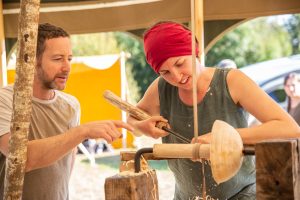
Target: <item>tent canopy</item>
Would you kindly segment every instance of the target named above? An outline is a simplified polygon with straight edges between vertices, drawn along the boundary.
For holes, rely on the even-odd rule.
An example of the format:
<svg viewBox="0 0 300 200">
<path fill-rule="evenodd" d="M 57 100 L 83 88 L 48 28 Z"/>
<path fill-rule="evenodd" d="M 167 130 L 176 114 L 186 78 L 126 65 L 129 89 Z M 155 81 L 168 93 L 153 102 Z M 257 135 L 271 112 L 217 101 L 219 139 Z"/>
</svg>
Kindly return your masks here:
<svg viewBox="0 0 300 200">
<path fill-rule="evenodd" d="M 40 17 L 40 22 L 48 22 L 62 27 L 72 34 L 91 33 L 113 31 L 128 31 L 140 36 L 144 29 L 161 20 L 170 20 L 180 22 L 190 22 L 190 0 L 41 0 Z M 204 0 L 205 40 L 205 46 L 208 47 L 220 34 L 230 27 L 245 20 L 257 17 L 282 14 L 300 13 L 300 1 L 298 0 L 209 0 Z M 3 0 L 3 7 L 5 35 L 6 38 L 13 38 L 17 37 L 17 29 L 19 9 L 19 0 Z"/>
</svg>

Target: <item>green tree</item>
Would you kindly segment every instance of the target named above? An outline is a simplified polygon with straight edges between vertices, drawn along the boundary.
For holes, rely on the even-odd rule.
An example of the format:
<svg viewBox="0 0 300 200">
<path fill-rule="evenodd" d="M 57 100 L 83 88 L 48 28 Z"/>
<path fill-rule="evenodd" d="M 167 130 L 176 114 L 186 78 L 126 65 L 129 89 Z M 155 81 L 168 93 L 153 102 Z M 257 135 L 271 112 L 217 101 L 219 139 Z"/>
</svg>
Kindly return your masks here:
<svg viewBox="0 0 300 200">
<path fill-rule="evenodd" d="M 245 23 L 233 30 L 228 33 L 212 47 L 206 56 L 206 66 L 213 66 L 223 59 L 231 59 L 235 61 L 238 67 L 242 67 L 250 64 L 267 60 L 290 55 L 291 53 L 291 44 L 286 42 L 289 36 L 286 29 L 275 21 L 265 17 L 263 18 L 259 18 Z"/>
<path fill-rule="evenodd" d="M 71 40 L 73 48 L 73 55 L 76 56 L 91 56 L 96 55 L 111 54 L 115 54 L 120 52 L 120 50 L 117 45 L 113 32 L 109 32 L 107 33 L 103 33 L 85 34 L 73 35 L 71 36 Z"/>
<path fill-rule="evenodd" d="M 130 90 L 131 94 L 131 101 L 136 102 L 140 99 L 145 92 L 148 87 L 153 81 L 157 76 L 156 74 L 146 62 L 143 49 L 143 45 L 141 40 L 127 33 L 120 32 L 116 32 L 115 37 L 119 48 L 122 50 L 130 53 L 131 57 L 127 59 L 126 71 Z"/>
<path fill-rule="evenodd" d="M 290 40 L 292 45 L 292 54 L 299 54 L 300 52 L 300 14 L 296 15 L 291 15 L 285 23 L 285 26 L 290 36 Z"/>
<path fill-rule="evenodd" d="M 246 22 L 228 33 L 212 47 L 206 56 L 206 66 L 213 66 L 223 59 L 231 59 L 235 61 L 238 67 L 242 67 L 254 63 L 299 53 L 300 23 L 299 15 L 293 15 L 284 25 L 280 24 L 276 18 L 272 17 L 263 17 Z M 74 48 L 73 51 L 75 56 L 81 56 L 96 55 L 118 53 L 122 51 L 130 53 L 131 56 L 127 59 L 126 66 L 126 71 L 130 96 L 130 101 L 135 102 L 139 100 L 151 83 L 157 76 L 153 70 L 148 65 L 145 59 L 142 41 L 138 38 L 128 33 L 122 32 L 117 32 L 113 33 L 101 33 L 85 35 L 76 35 L 71 37 Z M 292 43 L 286 41 L 294 41 Z"/>
</svg>

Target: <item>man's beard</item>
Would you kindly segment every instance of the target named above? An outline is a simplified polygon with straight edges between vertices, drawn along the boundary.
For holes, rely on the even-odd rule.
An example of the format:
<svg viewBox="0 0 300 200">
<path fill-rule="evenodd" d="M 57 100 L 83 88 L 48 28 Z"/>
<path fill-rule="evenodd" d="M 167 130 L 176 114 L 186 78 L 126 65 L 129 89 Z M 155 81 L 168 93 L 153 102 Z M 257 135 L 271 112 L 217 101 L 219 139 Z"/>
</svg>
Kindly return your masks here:
<svg viewBox="0 0 300 200">
<path fill-rule="evenodd" d="M 55 81 L 56 80 L 47 80 L 43 79 L 42 81 L 41 79 L 44 88 L 49 89 L 54 89 L 61 90 L 56 86 Z M 62 90 L 65 88 L 61 89 Z"/>
<path fill-rule="evenodd" d="M 41 82 L 43 87 L 46 89 L 53 90 L 51 89 L 59 90 L 63 90 L 65 88 L 65 84 L 63 87 L 59 87 L 55 82 L 56 77 L 60 75 L 58 74 L 57 74 L 53 77 L 55 78 L 50 79 L 47 74 L 46 74 L 42 68 L 38 68 L 37 70 L 37 74 L 38 78 Z"/>
</svg>

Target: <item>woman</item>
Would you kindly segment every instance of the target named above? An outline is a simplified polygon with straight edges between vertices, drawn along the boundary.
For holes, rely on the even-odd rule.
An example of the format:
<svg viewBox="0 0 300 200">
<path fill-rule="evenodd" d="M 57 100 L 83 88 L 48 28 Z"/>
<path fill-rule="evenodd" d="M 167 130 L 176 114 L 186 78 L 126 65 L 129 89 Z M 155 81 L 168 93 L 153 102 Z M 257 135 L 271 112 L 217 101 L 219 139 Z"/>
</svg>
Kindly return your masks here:
<svg viewBox="0 0 300 200">
<path fill-rule="evenodd" d="M 295 121 L 252 81 L 240 71 L 235 69 L 208 68 L 201 65 L 197 58 L 197 87 L 199 136 L 196 142 L 205 143 L 210 143 L 212 124 L 218 119 L 226 122 L 236 128 L 245 144 L 252 144 L 265 139 L 295 137 L 299 136 L 299 129 Z M 138 102 L 137 106 L 155 117 L 140 122 L 130 117 L 129 122 L 139 131 L 154 138 L 162 137 L 163 143 L 182 143 L 178 139 L 155 127 L 156 122 L 161 121 L 168 122 L 173 130 L 190 139 L 193 139 L 192 76 L 191 31 L 180 24 L 172 22 L 163 22 L 155 25 L 146 32 L 144 38 L 144 48 L 147 61 L 150 65 L 160 76 L 149 86 L 142 99 Z M 214 199 L 255 199 L 255 167 L 253 156 L 246 156 L 239 172 L 232 178 L 226 182 L 217 185 L 212 176 L 209 163 L 205 163 L 206 192 L 208 196 Z M 201 191 L 202 184 L 201 164 L 187 159 L 173 159 L 168 163 L 175 176 L 176 182 L 174 200 L 181 200 L 195 199 L 202 196 Z M 245 109 L 262 122 L 259 126 L 248 128 Z"/>
<path fill-rule="evenodd" d="M 285 77 L 284 82 L 284 89 L 286 93 L 288 101 L 287 111 L 295 120 L 298 124 L 299 126 L 300 124 L 300 77 L 298 74 L 292 73 Z"/>
</svg>

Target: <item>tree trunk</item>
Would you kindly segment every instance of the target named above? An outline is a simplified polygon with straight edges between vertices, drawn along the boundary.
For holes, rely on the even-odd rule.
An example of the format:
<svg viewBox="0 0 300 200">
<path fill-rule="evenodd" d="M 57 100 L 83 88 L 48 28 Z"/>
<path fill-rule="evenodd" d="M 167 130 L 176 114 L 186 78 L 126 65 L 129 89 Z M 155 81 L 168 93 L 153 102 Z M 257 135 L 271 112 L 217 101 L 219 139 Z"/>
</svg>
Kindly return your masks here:
<svg viewBox="0 0 300 200">
<path fill-rule="evenodd" d="M 13 105 L 13 112 L 10 133 L 11 131 L 11 137 L 9 143 L 9 153 L 6 162 L 6 170 L 4 188 L 4 199 L 21 199 L 22 197 L 23 184 L 25 172 L 25 167 L 27 159 L 27 152 L 28 134 L 29 130 L 32 105 L 32 90 L 35 66 L 37 35 L 39 15 L 40 0 L 21 0 L 20 9 L 18 33 L 18 48 L 16 70 L 16 77 L 14 86 Z"/>
</svg>

